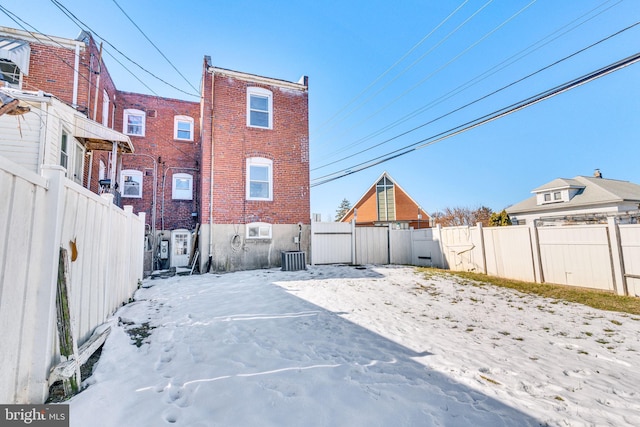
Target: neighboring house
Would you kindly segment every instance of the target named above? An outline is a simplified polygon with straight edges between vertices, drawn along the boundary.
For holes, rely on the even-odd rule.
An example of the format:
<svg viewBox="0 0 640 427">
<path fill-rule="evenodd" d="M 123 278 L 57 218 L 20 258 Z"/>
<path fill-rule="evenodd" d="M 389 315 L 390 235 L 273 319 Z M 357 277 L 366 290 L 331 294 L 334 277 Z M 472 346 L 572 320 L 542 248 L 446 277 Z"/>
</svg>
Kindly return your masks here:
<svg viewBox="0 0 640 427">
<path fill-rule="evenodd" d="M 122 156 L 118 187 L 123 203 L 134 207 L 134 212 L 145 212 L 149 226 L 148 245 L 151 250 L 148 256 L 146 270 L 185 266 L 189 262 L 193 232 L 200 221 L 199 217 L 200 145 L 200 103 L 140 94 L 118 91 L 117 96 L 118 113 L 115 117 L 115 127 L 130 137 L 136 149 L 135 153 Z M 104 172 L 108 169 L 109 159 L 108 152 L 94 159 L 94 180 L 104 179 Z"/>
<path fill-rule="evenodd" d="M 596 170 L 593 177 L 577 176 L 571 179 L 558 178 L 533 190 L 533 196 L 506 209 L 514 225 L 530 224 L 535 221 L 537 225 L 583 224 L 607 222 L 607 217 L 616 217 L 620 223 L 637 223 L 640 216 L 640 185 L 624 181 L 603 178 L 600 171 Z"/>
<path fill-rule="evenodd" d="M 308 89 L 306 77 L 296 83 L 213 67 L 205 57 L 201 101 L 194 102 L 119 91 L 110 76 L 98 47 L 90 34 L 83 31 L 75 41 L 0 26 L 0 78 L 6 86 L 51 94 L 88 118 L 84 123 L 110 134 L 102 137 L 101 152 L 90 150 L 83 167 L 73 171 L 76 176 L 81 170 L 83 184 L 96 193 L 111 192 L 123 203 L 134 207 L 134 212 L 145 212 L 147 220 L 147 252 L 145 270 L 187 265 L 198 238 L 201 271 L 245 269 L 280 266 L 280 251 L 308 250 L 310 217 L 309 180 Z M 135 153 L 123 154 L 121 146 L 110 142 L 114 138 L 106 129 L 127 138 L 135 148 Z"/>
<path fill-rule="evenodd" d="M 209 57 L 205 57 L 203 73 L 203 132 L 202 139 L 200 233 L 201 271 L 246 269 L 276 266 L 280 265 L 281 251 L 301 250 L 308 253 L 310 230 L 309 146 L 308 121 L 308 80 L 305 76 L 298 82 L 291 82 L 214 67 Z"/>
<path fill-rule="evenodd" d="M 421 206 L 408 195 L 387 172 L 384 172 L 343 217 L 339 222 L 350 222 L 355 218 L 357 226 L 376 226 L 391 225 L 394 229 L 426 228 L 430 227 L 430 216 L 423 210 Z"/>
<path fill-rule="evenodd" d="M 85 170 L 86 156 L 95 150 L 100 150 L 106 147 L 121 153 L 132 153 L 134 149 L 129 137 L 90 120 L 85 116 L 52 95 L 41 92 L 25 91 L 17 89 L 2 88 L 0 94 L 18 101 L 22 110 L 19 115 L 12 112 L 0 115 L 0 155 L 35 173 L 41 174 L 43 165 L 59 165 L 65 168 L 67 177 L 82 186 L 87 187 Z"/>
</svg>

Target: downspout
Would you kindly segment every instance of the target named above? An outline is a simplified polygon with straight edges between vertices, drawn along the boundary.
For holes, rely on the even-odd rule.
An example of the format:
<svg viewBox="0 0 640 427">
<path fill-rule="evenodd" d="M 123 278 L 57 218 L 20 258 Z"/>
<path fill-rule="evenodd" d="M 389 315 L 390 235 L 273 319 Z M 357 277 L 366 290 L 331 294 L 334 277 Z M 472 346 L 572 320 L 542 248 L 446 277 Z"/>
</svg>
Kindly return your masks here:
<svg viewBox="0 0 640 427">
<path fill-rule="evenodd" d="M 209 258 L 207 271 L 211 270 L 213 259 L 213 246 L 214 248 L 213 240 L 214 236 L 213 229 L 213 199 L 214 191 L 213 193 L 214 181 L 214 95 L 215 73 L 213 66 L 209 66 L 208 70 L 211 74 L 211 97 L 210 101 L 211 115 L 210 121 L 211 143 L 210 181 L 209 210 Z"/>
<path fill-rule="evenodd" d="M 94 106 L 92 118 L 96 122 L 99 91 L 100 79 L 101 75 L 102 49 L 103 46 L 101 41 L 99 52 L 98 61 L 97 67 L 98 65 L 98 70 L 97 74 L 95 94 L 94 101 Z"/>
</svg>

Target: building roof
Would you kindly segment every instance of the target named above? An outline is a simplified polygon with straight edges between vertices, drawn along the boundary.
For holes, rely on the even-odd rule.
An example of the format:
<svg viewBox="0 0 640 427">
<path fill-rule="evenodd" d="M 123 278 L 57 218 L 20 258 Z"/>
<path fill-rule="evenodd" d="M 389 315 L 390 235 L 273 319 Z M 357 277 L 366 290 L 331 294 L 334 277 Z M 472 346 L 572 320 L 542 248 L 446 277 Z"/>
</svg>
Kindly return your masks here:
<svg viewBox="0 0 640 427">
<path fill-rule="evenodd" d="M 105 126 L 95 121 L 88 118 L 51 94 L 45 93 L 41 91 L 27 91 L 18 89 L 2 88 L 0 94 L 5 95 L 4 99 L 9 99 L 18 100 L 20 104 L 27 106 L 31 103 L 44 102 L 52 103 L 54 99 L 60 105 L 64 106 L 71 114 L 70 120 L 66 124 L 72 131 L 73 136 L 82 140 L 86 143 L 88 149 L 93 150 L 111 150 L 114 142 L 120 149 L 120 150 L 127 153 L 134 153 L 134 148 L 129 136 Z M 26 108 L 18 104 L 17 108 Z M 29 112 L 28 108 L 25 112 Z"/>
<path fill-rule="evenodd" d="M 420 208 L 421 211 L 425 213 L 428 220 L 429 216 L 413 198 L 398 184 L 396 180 L 389 175 L 385 170 L 363 194 L 353 206 L 338 221 L 342 221 L 346 218 L 364 201 L 371 190 L 375 188 L 379 181 L 384 177 L 388 179 L 402 192 L 403 192 L 410 201 Z"/>
<path fill-rule="evenodd" d="M 572 179 L 558 178 L 533 190 L 533 196 L 506 209 L 509 214 L 532 212 L 556 211 L 560 209 L 571 209 L 608 204 L 635 203 L 640 203 L 640 185 L 626 181 L 584 176 L 578 176 Z M 543 192 L 567 188 L 577 189 L 578 193 L 567 202 L 538 205 L 536 194 Z"/>
</svg>

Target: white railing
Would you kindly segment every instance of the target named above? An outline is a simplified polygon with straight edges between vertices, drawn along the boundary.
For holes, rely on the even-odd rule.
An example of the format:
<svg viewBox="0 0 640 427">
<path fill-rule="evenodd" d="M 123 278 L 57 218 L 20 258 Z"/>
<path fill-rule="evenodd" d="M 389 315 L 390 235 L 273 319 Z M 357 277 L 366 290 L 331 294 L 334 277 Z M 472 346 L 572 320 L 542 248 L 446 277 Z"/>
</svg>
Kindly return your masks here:
<svg viewBox="0 0 640 427">
<path fill-rule="evenodd" d="M 47 396 L 50 368 L 60 360 L 58 345 L 56 322 L 56 293 L 60 247 L 74 254 L 69 273 L 69 302 L 74 335 L 79 346 L 90 336 L 95 327 L 101 324 L 123 303 L 133 295 L 143 274 L 144 214 L 134 215 L 131 208 L 120 209 L 112 203 L 112 195 L 99 196 L 65 178 L 63 169 L 57 166 L 43 166 L 43 176 L 37 175 L 0 156 L 0 286 L 0 331 L 3 341 L 0 352 L 0 401 L 7 403 L 43 403 Z"/>
</svg>

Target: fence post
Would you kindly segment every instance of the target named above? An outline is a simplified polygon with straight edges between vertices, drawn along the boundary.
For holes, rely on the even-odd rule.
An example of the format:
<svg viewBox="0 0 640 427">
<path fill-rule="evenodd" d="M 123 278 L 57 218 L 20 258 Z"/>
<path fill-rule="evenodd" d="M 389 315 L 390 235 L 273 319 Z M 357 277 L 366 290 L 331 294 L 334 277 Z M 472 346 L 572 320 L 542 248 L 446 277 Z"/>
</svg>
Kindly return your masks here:
<svg viewBox="0 0 640 427">
<path fill-rule="evenodd" d="M 357 259 L 356 244 L 355 217 L 351 222 L 351 251 L 352 265 L 356 265 L 357 263 Z"/>
<path fill-rule="evenodd" d="M 442 233 L 442 228 L 441 224 L 437 224 L 436 227 L 438 239 L 438 242 L 442 264 L 440 268 L 444 269 L 448 269 L 448 262 L 445 255 L 443 246 Z"/>
<path fill-rule="evenodd" d="M 480 242 L 481 256 L 482 266 L 482 270 L 483 274 L 487 275 L 487 266 L 485 248 L 483 226 L 481 222 L 477 222 L 477 227 L 479 234 Z"/>
<path fill-rule="evenodd" d="M 535 283 L 544 283 L 544 278 L 541 259 L 540 246 L 539 240 L 538 231 L 535 220 L 533 220 L 529 225 L 531 247 L 534 278 Z"/>
<path fill-rule="evenodd" d="M 614 288 L 618 295 L 629 295 L 627 287 L 626 280 L 624 273 L 624 267 L 622 253 L 620 243 L 620 238 L 618 225 L 614 217 L 608 217 L 607 220 L 609 240 L 609 248 L 614 280 Z"/>
<path fill-rule="evenodd" d="M 111 252 L 112 232 L 113 215 L 114 203 L 113 205 L 114 197 L 113 193 L 104 193 L 100 196 L 107 202 L 107 216 L 106 221 L 108 225 L 106 236 L 106 250 L 104 255 L 108 260 L 112 256 Z M 105 282 L 103 297 L 103 313 L 110 314 L 112 305 L 111 302 L 111 269 L 112 264 L 107 261 L 104 271 L 104 284 Z"/>
<path fill-rule="evenodd" d="M 32 324 L 36 326 L 33 332 L 33 340 L 31 359 L 31 373 L 27 396 L 29 402 L 38 403 L 44 403 L 48 394 L 48 377 L 50 368 L 53 361 L 52 356 L 56 335 L 54 326 L 56 322 L 56 298 L 60 243 L 62 231 L 64 201 L 65 195 L 64 189 L 65 171 L 62 167 L 53 165 L 43 165 L 42 174 L 48 181 L 48 185 L 44 199 L 44 204 L 41 208 L 45 215 L 35 225 L 33 232 L 41 239 L 39 260 L 35 277 L 39 284 L 37 298 L 37 303 Z"/>
</svg>

